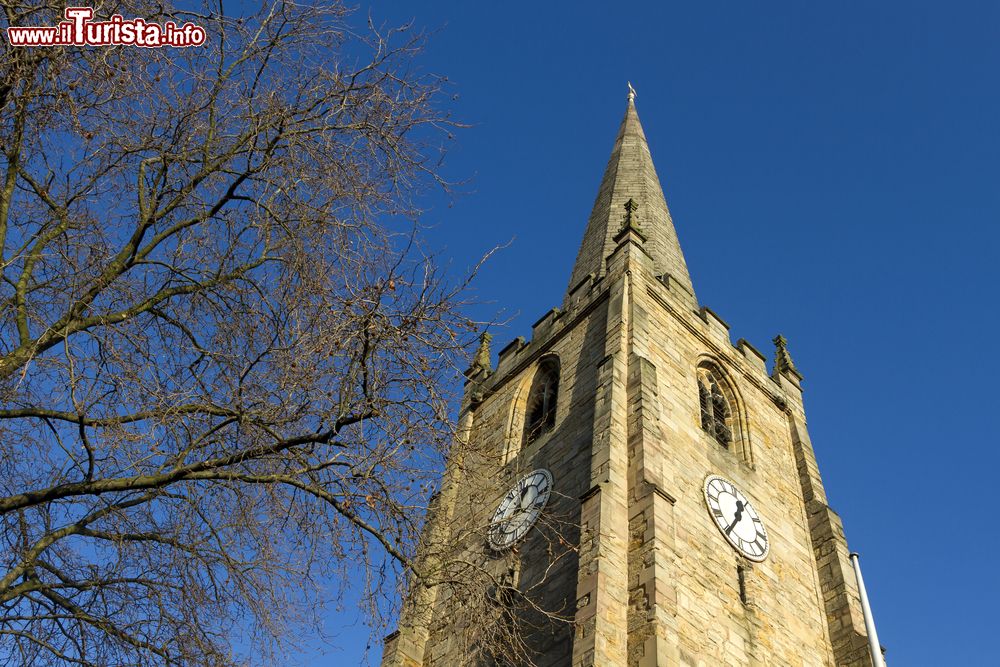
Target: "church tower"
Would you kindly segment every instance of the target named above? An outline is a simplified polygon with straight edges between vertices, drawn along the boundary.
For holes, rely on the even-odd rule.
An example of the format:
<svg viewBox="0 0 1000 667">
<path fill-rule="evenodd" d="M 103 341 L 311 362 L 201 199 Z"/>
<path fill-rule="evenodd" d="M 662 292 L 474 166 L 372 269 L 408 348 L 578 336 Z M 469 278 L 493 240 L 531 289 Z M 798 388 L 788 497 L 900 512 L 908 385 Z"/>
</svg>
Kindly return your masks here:
<svg viewBox="0 0 1000 667">
<path fill-rule="evenodd" d="M 726 321 L 698 303 L 631 93 L 560 308 L 549 311 L 534 324 L 530 340 L 518 338 L 503 348 L 493 369 L 487 335 L 468 373 L 458 440 L 425 530 L 418 558 L 421 579 L 437 585 L 412 585 L 396 633 L 387 638 L 383 660 L 386 667 L 442 667 L 513 664 L 509 658 L 496 658 L 491 642 L 514 643 L 540 667 L 764 666 L 867 667 L 872 664 L 859 596 L 841 521 L 829 507 L 806 426 L 801 379 L 783 336 L 777 336 L 770 373 L 765 356 L 742 338 L 733 345 Z M 448 583 L 473 570 L 484 578 L 483 594 Z"/>
</svg>

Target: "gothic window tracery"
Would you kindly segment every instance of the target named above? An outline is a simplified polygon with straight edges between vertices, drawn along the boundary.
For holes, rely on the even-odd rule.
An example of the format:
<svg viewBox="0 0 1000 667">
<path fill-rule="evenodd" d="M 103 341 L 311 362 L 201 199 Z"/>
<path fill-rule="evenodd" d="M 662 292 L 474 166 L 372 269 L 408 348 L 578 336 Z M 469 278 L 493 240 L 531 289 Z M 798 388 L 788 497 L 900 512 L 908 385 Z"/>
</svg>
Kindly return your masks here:
<svg viewBox="0 0 1000 667">
<path fill-rule="evenodd" d="M 559 381 L 559 368 L 558 361 L 552 357 L 542 361 L 532 382 L 525 409 L 524 445 L 529 445 L 554 427 L 555 421 Z"/>
<path fill-rule="evenodd" d="M 722 388 L 724 384 L 718 372 L 708 366 L 701 366 L 698 373 L 698 383 L 701 423 L 702 429 L 722 446 L 728 448 L 733 440 L 733 422 L 734 412 L 726 395 Z"/>
</svg>

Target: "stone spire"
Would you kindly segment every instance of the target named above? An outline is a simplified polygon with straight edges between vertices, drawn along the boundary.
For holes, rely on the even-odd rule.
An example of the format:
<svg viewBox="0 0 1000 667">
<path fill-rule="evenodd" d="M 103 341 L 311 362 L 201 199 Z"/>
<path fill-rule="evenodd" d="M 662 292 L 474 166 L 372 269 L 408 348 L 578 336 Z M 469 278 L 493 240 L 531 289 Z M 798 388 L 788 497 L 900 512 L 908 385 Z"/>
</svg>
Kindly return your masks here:
<svg viewBox="0 0 1000 667">
<path fill-rule="evenodd" d="M 629 85 L 627 109 L 622 122 L 591 213 L 571 276 L 569 289 L 573 289 L 590 274 L 603 275 L 605 271 L 605 259 L 616 247 L 614 238 L 624 226 L 623 209 L 630 217 L 628 222 L 639 228 L 646 240 L 642 247 L 652 258 L 657 275 L 667 274 L 694 297 L 694 293 L 686 265 L 634 103 L 635 90 Z M 637 211 L 640 219 L 637 225 L 631 216 Z"/>
</svg>

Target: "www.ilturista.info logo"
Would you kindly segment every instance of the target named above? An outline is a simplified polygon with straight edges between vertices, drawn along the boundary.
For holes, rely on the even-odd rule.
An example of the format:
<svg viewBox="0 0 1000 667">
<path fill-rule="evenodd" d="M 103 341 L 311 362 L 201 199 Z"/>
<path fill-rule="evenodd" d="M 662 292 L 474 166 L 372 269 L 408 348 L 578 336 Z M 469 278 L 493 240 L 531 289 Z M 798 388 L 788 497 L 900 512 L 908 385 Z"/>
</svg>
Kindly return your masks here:
<svg viewBox="0 0 1000 667">
<path fill-rule="evenodd" d="M 147 48 L 199 46 L 205 43 L 207 35 L 205 29 L 190 22 L 178 26 L 169 20 L 163 24 L 149 23 L 140 18 L 126 20 L 120 15 L 112 15 L 108 21 L 92 21 L 93 9 L 88 7 L 66 7 L 65 12 L 66 20 L 53 27 L 33 26 L 7 27 L 7 35 L 10 45 L 20 47 L 67 46 L 96 46 L 127 45 Z"/>
</svg>

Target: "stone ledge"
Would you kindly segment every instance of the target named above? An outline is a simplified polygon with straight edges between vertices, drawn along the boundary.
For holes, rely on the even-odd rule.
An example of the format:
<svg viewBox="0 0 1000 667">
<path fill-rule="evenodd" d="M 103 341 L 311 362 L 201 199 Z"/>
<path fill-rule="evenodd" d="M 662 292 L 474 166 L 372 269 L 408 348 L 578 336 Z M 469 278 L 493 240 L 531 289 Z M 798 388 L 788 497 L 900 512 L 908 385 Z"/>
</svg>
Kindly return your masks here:
<svg viewBox="0 0 1000 667">
<path fill-rule="evenodd" d="M 494 374 L 499 375 L 505 370 L 504 367 L 509 364 L 515 356 L 528 345 L 523 337 L 518 336 L 499 351 L 498 358 L 497 368 Z"/>
<path fill-rule="evenodd" d="M 767 357 L 744 339 L 740 338 L 736 343 L 736 347 L 751 364 L 755 367 L 767 374 Z"/>
<path fill-rule="evenodd" d="M 532 325 L 532 341 L 542 340 L 551 330 L 553 325 L 559 318 L 562 313 L 559 308 L 552 308 L 547 312 Z"/>
<path fill-rule="evenodd" d="M 711 332 L 719 338 L 731 344 L 729 334 L 729 325 L 716 313 L 706 306 L 702 306 L 696 313 L 708 325 Z"/>
</svg>

